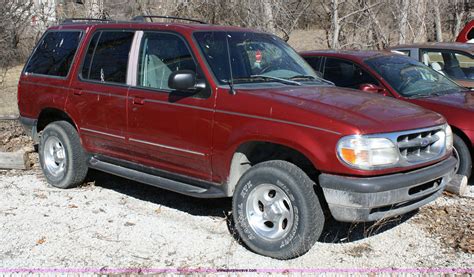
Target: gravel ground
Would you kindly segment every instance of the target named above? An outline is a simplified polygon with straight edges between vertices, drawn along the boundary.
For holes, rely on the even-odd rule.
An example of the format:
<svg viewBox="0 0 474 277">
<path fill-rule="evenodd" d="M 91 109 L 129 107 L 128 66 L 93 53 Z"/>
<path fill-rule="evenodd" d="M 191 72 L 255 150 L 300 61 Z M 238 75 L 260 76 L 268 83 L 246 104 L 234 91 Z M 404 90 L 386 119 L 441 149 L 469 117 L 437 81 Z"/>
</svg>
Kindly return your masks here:
<svg viewBox="0 0 474 277">
<path fill-rule="evenodd" d="M 43 178 L 37 162 L 37 153 L 30 153 L 32 168 L 27 171 L 0 170 L 0 267 L 0 271 L 10 268 L 136 268 L 140 269 L 161 268 L 184 270 L 188 268 L 251 268 L 269 268 L 273 269 L 304 268 L 464 268 L 474 272 L 474 185 L 468 196 L 463 198 L 447 195 L 413 213 L 378 224 L 346 224 L 329 221 L 319 242 L 304 256 L 288 261 L 281 261 L 257 255 L 249 251 L 234 238 L 230 212 L 231 204 L 229 199 L 205 200 L 188 197 L 92 170 L 86 183 L 77 189 L 61 190 L 49 186 Z M 27 148 L 32 149 L 31 142 L 14 121 L 0 121 L 0 151 L 13 151 Z"/>
<path fill-rule="evenodd" d="M 288 261 L 280 261 L 253 254 L 233 238 L 229 220 L 230 200 L 207 200 L 195 199 L 98 172 L 92 172 L 91 178 L 96 180 L 76 189 L 61 190 L 48 186 L 37 169 L 27 172 L 14 172 L 0 177 L 0 263 L 3 268 L 35 267 L 76 268 L 90 267 L 101 268 L 195 268 L 199 267 L 226 268 L 373 268 L 385 267 L 406 268 L 432 267 L 469 268 L 474 264 L 474 255 L 443 243 L 438 233 L 430 233 L 424 222 L 418 222 L 423 218 L 425 209 L 383 226 L 342 224 L 331 222 L 323 237 L 305 256 Z M 445 196 L 429 206 L 457 206 L 459 202 Z M 473 207 L 473 199 L 463 198 L 462 204 Z"/>
</svg>

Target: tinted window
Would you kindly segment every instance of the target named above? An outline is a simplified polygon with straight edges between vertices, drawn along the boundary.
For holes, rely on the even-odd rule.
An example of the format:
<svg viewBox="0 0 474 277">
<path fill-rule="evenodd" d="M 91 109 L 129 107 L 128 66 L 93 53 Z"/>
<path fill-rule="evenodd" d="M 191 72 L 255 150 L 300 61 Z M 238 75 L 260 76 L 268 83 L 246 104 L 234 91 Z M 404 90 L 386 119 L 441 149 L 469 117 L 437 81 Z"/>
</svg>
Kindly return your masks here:
<svg viewBox="0 0 474 277">
<path fill-rule="evenodd" d="M 327 58 L 326 61 L 324 71 L 324 79 L 330 80 L 337 86 L 354 88 L 358 88 L 362 84 L 366 84 L 368 83 L 378 85 L 379 83 L 368 73 L 357 65 L 350 61 L 332 58 Z"/>
<path fill-rule="evenodd" d="M 126 83 L 127 69 L 129 54 L 134 34 L 134 32 L 128 31 L 122 31 L 118 32 L 114 31 L 102 31 L 100 35 L 95 34 L 89 46 L 82 70 L 82 77 L 86 79 L 95 80 L 103 82 Z"/>
<path fill-rule="evenodd" d="M 96 48 L 97 42 L 101 35 L 101 32 L 96 32 L 98 33 L 95 33 L 89 45 L 83 64 L 81 75 L 84 78 L 89 78 L 91 65 L 92 57 Z"/>
<path fill-rule="evenodd" d="M 171 73 L 180 70 L 191 70 L 196 72 L 196 65 L 190 52 L 184 41 L 179 37 L 173 34 L 148 32 L 144 34 L 141 45 L 139 57 L 138 81 L 137 82 L 139 86 L 168 90 L 168 80 Z"/>
<path fill-rule="evenodd" d="M 27 66 L 24 72 L 63 77 L 67 76 L 80 41 L 82 33 L 78 31 L 63 31 L 59 32 L 48 32 L 39 43 L 35 51 L 31 57 Z"/>
<path fill-rule="evenodd" d="M 304 57 L 304 58 L 315 71 L 320 72 L 321 75 L 322 73 L 321 65 L 322 57 Z"/>
</svg>

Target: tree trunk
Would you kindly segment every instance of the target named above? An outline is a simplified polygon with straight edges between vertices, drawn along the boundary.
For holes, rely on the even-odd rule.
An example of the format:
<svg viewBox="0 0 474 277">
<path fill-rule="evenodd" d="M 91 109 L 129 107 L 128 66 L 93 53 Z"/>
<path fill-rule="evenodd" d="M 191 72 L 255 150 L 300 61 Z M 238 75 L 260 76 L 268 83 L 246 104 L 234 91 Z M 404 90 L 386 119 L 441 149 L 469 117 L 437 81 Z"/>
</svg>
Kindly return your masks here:
<svg viewBox="0 0 474 277">
<path fill-rule="evenodd" d="M 447 191 L 455 194 L 461 196 L 465 195 L 467 191 L 467 177 L 463 175 L 456 174 L 453 178 L 447 185 L 445 189 Z"/>
<path fill-rule="evenodd" d="M 438 0 L 433 0 L 434 16 L 435 29 L 436 39 L 437 42 L 441 42 L 443 41 L 442 34 L 442 26 L 440 10 L 441 2 Z"/>
<path fill-rule="evenodd" d="M 272 0 L 262 0 L 263 10 L 264 18 L 266 19 L 265 23 L 265 27 L 266 31 L 271 33 L 275 33 L 274 19 L 272 3 Z"/>
<path fill-rule="evenodd" d="M 339 5 L 338 0 L 332 0 L 331 3 L 331 20 L 332 18 L 331 25 L 332 36 L 331 40 L 330 47 L 334 49 L 338 49 L 339 47 L 339 42 L 340 26 L 338 8 Z"/>
<path fill-rule="evenodd" d="M 464 18 L 466 13 L 464 3 L 464 1 L 462 1 L 456 0 L 453 5 L 454 5 L 454 13 L 455 21 L 453 30 L 453 34 L 454 38 L 456 38 L 461 30 L 462 26 L 462 25 L 464 22 Z"/>
<path fill-rule="evenodd" d="M 399 44 L 403 44 L 406 43 L 407 39 L 408 16 L 410 4 L 409 0 L 401 0 L 401 9 L 399 15 Z"/>
<path fill-rule="evenodd" d="M 416 6 L 417 26 L 414 31 L 414 42 L 418 43 L 427 41 L 427 30 L 425 22 L 426 22 L 427 5 L 427 1 L 425 0 L 417 0 Z"/>
</svg>

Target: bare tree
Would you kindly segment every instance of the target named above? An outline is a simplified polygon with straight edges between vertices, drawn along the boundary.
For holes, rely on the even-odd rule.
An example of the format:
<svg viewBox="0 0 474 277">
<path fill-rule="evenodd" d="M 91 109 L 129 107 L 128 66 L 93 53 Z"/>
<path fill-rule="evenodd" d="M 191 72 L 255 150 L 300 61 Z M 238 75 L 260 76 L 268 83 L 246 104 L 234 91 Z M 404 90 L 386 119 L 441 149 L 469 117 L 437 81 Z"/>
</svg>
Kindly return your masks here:
<svg viewBox="0 0 474 277">
<path fill-rule="evenodd" d="M 365 5 L 357 5 L 362 2 L 351 0 L 330 0 L 328 4 L 326 0 L 320 0 L 320 3 L 328 15 L 330 22 L 329 28 L 327 29 L 328 39 L 328 47 L 336 49 L 341 48 L 340 37 L 342 28 L 348 23 L 351 18 L 375 7 L 382 3 L 379 1 Z"/>
<path fill-rule="evenodd" d="M 452 8 L 451 6 L 453 17 L 454 15 L 454 22 L 452 30 L 453 34 L 453 37 L 457 36 L 461 30 L 463 24 L 467 18 L 468 17 L 469 7 L 469 2 L 465 0 L 454 0 L 451 2 Z"/>
<path fill-rule="evenodd" d="M 30 25 L 31 15 L 31 11 L 33 3 L 30 1 L 8 1 L 2 0 L 0 3 L 0 84 L 3 84 L 3 79 L 7 70 L 13 65 L 14 65 L 24 56 L 26 51 L 23 51 L 21 37 L 25 29 Z"/>
<path fill-rule="evenodd" d="M 441 10 L 442 2 L 441 2 L 438 0 L 433 0 L 432 3 L 434 16 L 435 32 L 436 37 L 436 41 L 441 42 L 443 41 L 442 27 L 441 14 Z"/>
<path fill-rule="evenodd" d="M 398 18 L 399 38 L 398 43 L 401 44 L 406 43 L 407 39 L 408 21 L 410 2 L 409 0 L 400 0 L 400 4 Z"/>
</svg>

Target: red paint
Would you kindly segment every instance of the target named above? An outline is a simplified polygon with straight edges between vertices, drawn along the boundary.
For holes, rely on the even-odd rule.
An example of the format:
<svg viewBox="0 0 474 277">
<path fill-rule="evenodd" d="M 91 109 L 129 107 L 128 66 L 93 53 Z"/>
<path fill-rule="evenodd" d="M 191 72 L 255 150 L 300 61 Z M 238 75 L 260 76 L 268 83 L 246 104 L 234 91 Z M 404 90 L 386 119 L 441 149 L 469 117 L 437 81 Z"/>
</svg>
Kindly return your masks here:
<svg viewBox="0 0 474 277">
<path fill-rule="evenodd" d="M 301 152 L 322 172 L 356 176 L 372 176 L 408 170 L 412 168 L 394 168 L 375 171 L 365 171 L 348 168 L 337 159 L 335 150 L 337 141 L 344 135 L 389 132 L 427 127 L 445 123 L 445 119 L 439 115 L 416 106 L 373 94 L 363 94 L 356 91 L 328 86 L 282 86 L 277 88 L 238 90 L 236 95 L 230 94 L 226 86 L 220 87 L 215 81 L 192 38 L 193 31 L 254 31 L 242 28 L 207 25 L 148 23 L 111 23 L 91 25 L 80 24 L 57 26 L 50 29 L 83 29 L 87 31 L 68 78 L 59 79 L 23 74 L 20 79 L 18 96 L 21 116 L 37 119 L 43 109 L 52 108 L 67 112 L 79 131 L 85 150 L 91 153 L 99 153 L 205 180 L 223 183 L 227 181 L 232 157 L 239 146 L 250 141 L 265 141 L 285 145 Z M 212 90 L 210 97 L 204 99 L 189 97 L 177 98 L 168 93 L 131 87 L 81 81 L 78 76 L 82 59 L 93 33 L 98 28 L 114 29 L 167 30 L 181 34 L 187 41 Z M 412 167 L 420 169 L 426 163 Z"/>
<path fill-rule="evenodd" d="M 334 57 L 352 61 L 368 72 L 379 81 L 383 89 L 388 92 L 395 98 L 418 105 L 425 108 L 436 112 L 446 117 L 450 125 L 464 134 L 471 142 L 471 147 L 474 146 L 474 127 L 472 119 L 474 118 L 474 91 L 467 90 L 461 93 L 452 94 L 440 96 L 434 96 L 426 98 L 411 99 L 402 96 L 395 90 L 375 71 L 364 62 L 365 59 L 378 55 L 394 55 L 388 52 L 368 51 L 310 51 L 301 53 L 302 57 L 309 56 L 321 56 Z"/>
<path fill-rule="evenodd" d="M 469 40 L 467 36 L 470 31 L 474 28 L 474 20 L 470 20 L 472 21 L 468 22 L 458 35 L 456 39 L 456 42 L 466 42 Z"/>
<path fill-rule="evenodd" d="M 260 50 L 257 50 L 255 56 L 257 64 L 258 63 L 260 63 L 262 59 L 262 55 Z"/>
</svg>

